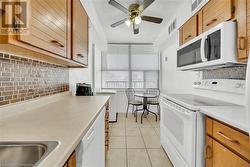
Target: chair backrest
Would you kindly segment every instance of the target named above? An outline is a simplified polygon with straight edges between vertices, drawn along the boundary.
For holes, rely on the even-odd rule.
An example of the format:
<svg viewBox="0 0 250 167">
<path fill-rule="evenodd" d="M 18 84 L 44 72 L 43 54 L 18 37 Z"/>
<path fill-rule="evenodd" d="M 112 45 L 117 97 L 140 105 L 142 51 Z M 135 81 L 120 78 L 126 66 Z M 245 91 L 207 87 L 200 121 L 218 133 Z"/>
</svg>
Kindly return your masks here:
<svg viewBox="0 0 250 167">
<path fill-rule="evenodd" d="M 150 88 L 146 90 L 147 93 L 152 94 L 159 96 L 160 94 L 160 93 L 159 89 Z"/>
<path fill-rule="evenodd" d="M 134 89 L 130 88 L 126 89 L 125 91 L 128 101 L 134 101 L 135 97 L 134 96 L 135 92 Z"/>
<path fill-rule="evenodd" d="M 156 95 L 156 97 L 154 98 L 149 98 L 152 100 L 158 100 L 160 95 L 160 93 L 159 89 L 151 88 L 150 88 L 146 90 L 146 93 Z"/>
</svg>

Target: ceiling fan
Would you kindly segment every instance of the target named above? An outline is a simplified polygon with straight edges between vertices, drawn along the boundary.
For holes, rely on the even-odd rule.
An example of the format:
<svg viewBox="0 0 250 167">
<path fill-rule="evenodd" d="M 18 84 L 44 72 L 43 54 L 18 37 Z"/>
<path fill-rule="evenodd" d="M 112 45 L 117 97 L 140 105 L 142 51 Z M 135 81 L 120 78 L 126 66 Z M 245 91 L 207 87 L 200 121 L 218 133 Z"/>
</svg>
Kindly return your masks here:
<svg viewBox="0 0 250 167">
<path fill-rule="evenodd" d="M 128 18 L 125 18 L 111 25 L 112 28 L 114 28 L 124 23 L 129 27 L 132 23 L 133 27 L 134 34 L 138 34 L 139 32 L 139 26 L 142 20 L 158 24 L 161 24 L 163 20 L 162 18 L 154 17 L 150 16 L 146 16 L 142 15 L 142 12 L 154 2 L 156 0 L 145 0 L 140 4 L 136 3 L 129 5 L 129 7 L 128 9 L 116 1 L 114 0 L 109 0 L 109 4 L 120 10 L 126 14 L 128 14 Z"/>
</svg>

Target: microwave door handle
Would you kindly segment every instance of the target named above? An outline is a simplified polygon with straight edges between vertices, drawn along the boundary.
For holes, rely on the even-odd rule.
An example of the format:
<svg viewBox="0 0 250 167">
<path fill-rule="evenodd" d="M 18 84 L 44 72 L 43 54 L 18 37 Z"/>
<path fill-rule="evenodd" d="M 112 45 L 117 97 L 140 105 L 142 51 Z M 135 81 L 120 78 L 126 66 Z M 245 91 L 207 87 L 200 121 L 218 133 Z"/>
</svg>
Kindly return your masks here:
<svg viewBox="0 0 250 167">
<path fill-rule="evenodd" d="M 201 51 L 201 58 L 202 62 L 206 62 L 207 60 L 206 56 L 204 55 L 206 54 L 205 51 L 205 43 L 207 38 L 205 35 L 203 38 L 202 36 L 201 43 L 201 49 L 200 47 Z"/>
</svg>

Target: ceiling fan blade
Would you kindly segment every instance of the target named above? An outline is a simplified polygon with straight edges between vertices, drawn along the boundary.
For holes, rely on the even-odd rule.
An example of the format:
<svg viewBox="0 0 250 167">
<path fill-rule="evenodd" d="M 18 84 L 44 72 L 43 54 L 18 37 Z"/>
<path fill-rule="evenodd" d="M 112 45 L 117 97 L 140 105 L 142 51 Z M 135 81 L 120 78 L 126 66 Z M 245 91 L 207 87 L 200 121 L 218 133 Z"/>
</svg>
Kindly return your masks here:
<svg viewBox="0 0 250 167">
<path fill-rule="evenodd" d="M 128 9 L 123 6 L 119 3 L 114 0 L 109 0 L 109 4 L 120 10 L 125 13 L 128 14 L 129 10 L 128 12 Z"/>
<path fill-rule="evenodd" d="M 126 18 L 124 19 L 112 24 L 111 27 L 114 28 L 124 23 L 126 23 L 124 22 L 128 19 Z"/>
<path fill-rule="evenodd" d="M 161 24 L 163 20 L 164 19 L 150 16 L 141 16 L 142 20 L 154 23 Z"/>
<path fill-rule="evenodd" d="M 141 11 L 143 11 L 155 1 L 156 0 L 144 0 L 142 4 L 141 3 L 138 9 Z"/>
<path fill-rule="evenodd" d="M 136 25 L 134 22 L 133 27 L 134 34 L 139 34 L 139 25 Z"/>
</svg>

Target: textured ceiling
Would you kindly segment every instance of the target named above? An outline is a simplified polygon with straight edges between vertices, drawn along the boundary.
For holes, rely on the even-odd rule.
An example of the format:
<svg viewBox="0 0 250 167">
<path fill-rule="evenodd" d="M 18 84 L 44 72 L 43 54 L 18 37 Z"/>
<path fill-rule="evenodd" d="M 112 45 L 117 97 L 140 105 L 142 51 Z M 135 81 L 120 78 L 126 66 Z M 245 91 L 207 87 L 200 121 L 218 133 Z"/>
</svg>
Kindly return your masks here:
<svg viewBox="0 0 250 167">
<path fill-rule="evenodd" d="M 101 23 L 103 27 L 109 43 L 153 43 L 166 26 L 168 22 L 173 16 L 178 7 L 184 0 L 157 0 L 143 12 L 143 15 L 147 15 L 152 16 L 159 17 L 163 18 L 163 22 L 160 25 L 148 22 L 142 21 L 140 28 L 140 32 L 138 35 L 134 35 L 132 30 L 132 26 L 128 27 L 124 24 L 121 25 L 115 28 L 111 28 L 110 25 L 117 21 L 129 17 L 125 14 L 112 6 L 108 4 L 108 0 L 91 0 L 94 4 L 97 14 Z M 127 8 L 130 4 L 135 3 L 141 3 L 143 0 L 116 0 L 121 4 Z"/>
</svg>

